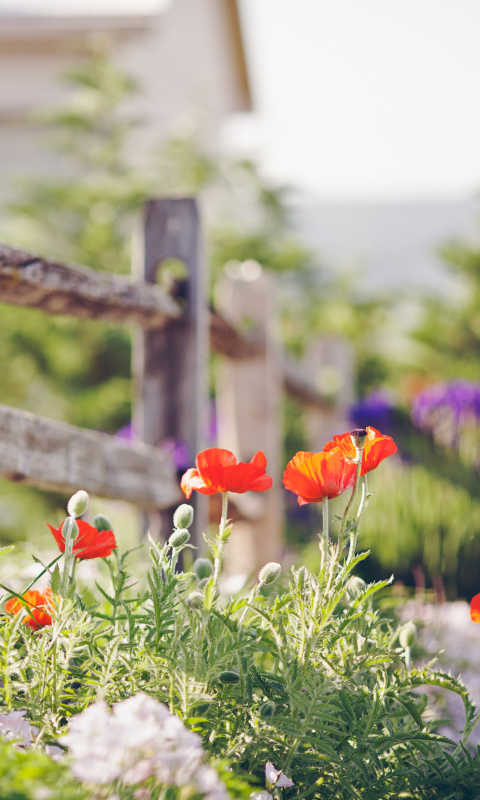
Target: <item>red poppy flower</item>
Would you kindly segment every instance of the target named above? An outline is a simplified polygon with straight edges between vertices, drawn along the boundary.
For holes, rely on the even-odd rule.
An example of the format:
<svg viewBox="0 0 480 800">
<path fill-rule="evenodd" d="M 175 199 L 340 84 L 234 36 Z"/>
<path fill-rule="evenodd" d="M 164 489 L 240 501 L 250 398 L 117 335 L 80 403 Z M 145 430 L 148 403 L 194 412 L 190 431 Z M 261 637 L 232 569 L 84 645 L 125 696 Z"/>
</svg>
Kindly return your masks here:
<svg viewBox="0 0 480 800">
<path fill-rule="evenodd" d="M 265 491 L 271 488 L 273 482 L 271 477 L 265 474 L 267 461 L 263 452 L 258 450 L 249 463 L 237 462 L 235 455 L 228 450 L 217 448 L 209 448 L 199 453 L 196 460 L 196 469 L 190 468 L 183 476 L 181 482 L 181 488 L 189 499 L 194 489 L 205 495 L 227 492 L 242 493 L 249 491 Z"/>
<path fill-rule="evenodd" d="M 324 498 L 333 498 L 338 496 L 355 483 L 356 467 L 352 461 L 346 460 L 339 448 L 333 448 L 326 452 L 312 453 L 299 451 L 288 464 L 284 472 L 283 481 L 285 487 L 298 495 L 298 504 L 302 505 L 313 502 L 319 502 Z"/>
<path fill-rule="evenodd" d="M 117 546 L 113 531 L 109 530 L 100 532 L 94 527 L 82 520 L 76 520 L 79 528 L 79 532 L 73 543 L 73 553 L 76 558 L 83 559 L 89 559 L 109 556 Z M 58 530 L 47 523 L 58 545 L 61 552 L 65 553 L 65 541 L 62 533 L 63 521 L 61 526 Z"/>
<path fill-rule="evenodd" d="M 480 623 L 480 594 L 476 594 L 472 599 L 470 605 L 470 616 L 473 622 Z"/>
<path fill-rule="evenodd" d="M 397 447 L 393 440 L 390 436 L 382 435 L 377 429 L 370 427 L 366 427 L 367 435 L 363 452 L 361 476 L 375 469 L 386 458 L 392 455 L 397 451 Z M 324 447 L 324 451 L 327 452 L 333 448 L 339 447 L 345 458 L 353 460 L 356 458 L 356 450 L 350 433 L 333 436 L 333 441 L 328 442 Z"/>
<path fill-rule="evenodd" d="M 51 611 L 53 604 L 53 597 L 51 588 L 47 588 L 41 591 L 32 590 L 27 591 L 22 597 L 27 604 L 34 618 L 28 614 L 23 621 L 26 625 L 30 626 L 33 630 L 37 630 L 42 627 L 50 625 L 52 621 L 49 611 Z M 11 598 L 5 605 L 5 610 L 9 613 L 15 615 L 21 612 L 25 607 L 21 601 L 17 598 Z"/>
</svg>

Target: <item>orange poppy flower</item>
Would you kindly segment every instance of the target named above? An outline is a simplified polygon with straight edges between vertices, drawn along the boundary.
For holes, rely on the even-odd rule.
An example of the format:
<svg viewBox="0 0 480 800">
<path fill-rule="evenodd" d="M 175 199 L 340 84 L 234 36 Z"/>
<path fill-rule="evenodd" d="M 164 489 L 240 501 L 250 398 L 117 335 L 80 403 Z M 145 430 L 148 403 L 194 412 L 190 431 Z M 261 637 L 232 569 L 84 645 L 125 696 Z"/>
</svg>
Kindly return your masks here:
<svg viewBox="0 0 480 800">
<path fill-rule="evenodd" d="M 189 469 L 183 476 L 181 482 L 181 487 L 188 499 L 194 490 L 206 495 L 226 492 L 243 493 L 247 491 L 261 492 L 270 489 L 273 482 L 271 477 L 265 474 L 267 461 L 263 452 L 258 450 L 249 463 L 238 462 L 234 454 L 228 450 L 217 448 L 209 448 L 199 453 L 196 460 L 196 468 Z"/>
<path fill-rule="evenodd" d="M 33 616 L 27 615 L 22 622 L 35 630 L 52 624 L 52 617 L 47 609 L 51 610 L 53 603 L 53 597 L 51 588 L 47 588 L 41 591 L 33 590 L 27 591 L 22 597 L 27 604 Z M 21 612 L 25 607 L 18 598 L 11 598 L 5 605 L 5 610 L 9 613 L 15 615 Z"/>
<path fill-rule="evenodd" d="M 397 447 L 393 440 L 390 436 L 382 435 L 377 429 L 370 427 L 366 427 L 367 435 L 363 452 L 361 476 L 377 468 L 380 463 L 386 458 L 392 455 L 397 451 Z M 328 442 L 324 447 L 324 451 L 327 452 L 336 447 L 340 449 L 345 458 L 355 460 L 356 456 L 356 450 L 350 433 L 333 436 L 333 441 Z"/>
<path fill-rule="evenodd" d="M 338 496 L 355 483 L 356 471 L 356 466 L 352 461 L 346 460 L 339 448 L 333 448 L 326 452 L 314 453 L 299 451 L 287 465 L 283 478 L 283 485 L 298 496 L 298 504 L 302 505 L 313 502 L 320 502 L 324 498 L 333 498 Z"/>
<path fill-rule="evenodd" d="M 473 622 L 480 623 L 480 594 L 476 594 L 472 599 L 470 605 L 470 616 Z"/>
<path fill-rule="evenodd" d="M 109 556 L 117 546 L 113 531 L 99 531 L 85 521 L 81 520 L 76 520 L 79 530 L 79 532 L 73 543 L 73 553 L 76 558 L 81 559 L 89 559 Z M 57 529 L 47 523 L 58 545 L 61 552 L 65 553 L 65 540 L 62 533 L 63 521 L 61 527 Z"/>
</svg>

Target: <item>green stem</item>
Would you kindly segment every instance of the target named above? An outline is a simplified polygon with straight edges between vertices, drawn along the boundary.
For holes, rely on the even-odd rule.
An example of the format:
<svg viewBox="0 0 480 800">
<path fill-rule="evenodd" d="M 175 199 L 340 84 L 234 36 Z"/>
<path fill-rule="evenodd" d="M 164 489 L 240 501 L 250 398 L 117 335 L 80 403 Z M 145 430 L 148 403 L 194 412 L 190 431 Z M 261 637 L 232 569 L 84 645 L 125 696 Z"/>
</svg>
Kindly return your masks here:
<svg viewBox="0 0 480 800">
<path fill-rule="evenodd" d="M 355 525 L 350 537 L 350 545 L 347 563 L 348 563 L 354 558 L 358 535 L 361 521 L 366 504 L 368 489 L 367 475 L 364 475 L 361 480 L 362 482 L 362 494 Z"/>
<path fill-rule="evenodd" d="M 329 524 L 328 501 L 328 497 L 322 497 L 322 520 L 323 542 L 323 563 L 322 567 L 325 569 L 328 563 L 329 551 Z"/>
<path fill-rule="evenodd" d="M 218 541 L 214 561 L 213 587 L 215 592 L 217 590 L 218 586 L 219 577 L 224 556 L 225 532 L 227 525 L 228 497 L 227 492 L 222 492 L 222 514 L 219 529 Z"/>
<path fill-rule="evenodd" d="M 253 587 L 248 598 L 247 603 L 242 612 L 239 622 L 239 629 L 240 629 L 245 619 L 246 614 L 249 608 L 249 605 L 253 603 L 258 592 L 264 584 L 261 581 Z"/>
</svg>

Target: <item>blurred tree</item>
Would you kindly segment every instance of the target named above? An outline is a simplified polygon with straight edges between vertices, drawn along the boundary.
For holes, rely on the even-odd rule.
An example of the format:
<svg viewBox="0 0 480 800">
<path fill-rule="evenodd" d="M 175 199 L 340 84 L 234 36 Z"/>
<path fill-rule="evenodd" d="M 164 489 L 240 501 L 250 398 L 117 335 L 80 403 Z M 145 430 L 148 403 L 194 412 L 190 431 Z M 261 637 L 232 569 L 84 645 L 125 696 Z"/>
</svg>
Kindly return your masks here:
<svg viewBox="0 0 480 800">
<path fill-rule="evenodd" d="M 335 281 L 291 232 L 288 215 L 288 189 L 267 184 L 252 161 L 221 156 L 199 145 L 197 136 L 175 136 L 159 144 L 140 163 L 133 158 L 135 138 L 142 123 L 128 112 L 138 86 L 115 68 L 105 51 L 93 50 L 89 59 L 65 76 L 73 92 L 64 107 L 42 118 L 62 164 L 56 176 L 18 179 L 1 236 L 34 251 L 88 265 L 94 269 L 127 273 L 130 268 L 130 241 L 138 213 L 145 198 L 154 195 L 199 195 L 207 234 L 207 247 L 213 284 L 227 261 L 253 259 L 277 274 L 285 344 L 299 354 L 310 337 L 327 331 L 345 335 L 355 343 L 359 357 L 359 386 L 364 393 L 386 372 L 386 364 L 375 353 L 373 332 L 383 320 L 381 303 L 358 300 L 352 282 Z M 4 378 L 0 390 L 0 402 L 79 425 L 113 432 L 130 421 L 130 337 L 127 331 L 83 320 L 53 317 L 28 309 L 4 307 L 0 320 L 0 365 Z M 297 405 L 285 403 L 286 455 L 305 446 Z M 31 532 L 32 508 L 25 502 L 17 506 L 17 524 L 0 522 L 1 537 L 22 536 Z M 32 490 L 29 494 L 31 502 L 44 509 L 45 498 Z M 10 487 L 4 484 L 0 493 L 4 499 Z M 60 499 L 51 497 L 54 508 Z"/>
</svg>

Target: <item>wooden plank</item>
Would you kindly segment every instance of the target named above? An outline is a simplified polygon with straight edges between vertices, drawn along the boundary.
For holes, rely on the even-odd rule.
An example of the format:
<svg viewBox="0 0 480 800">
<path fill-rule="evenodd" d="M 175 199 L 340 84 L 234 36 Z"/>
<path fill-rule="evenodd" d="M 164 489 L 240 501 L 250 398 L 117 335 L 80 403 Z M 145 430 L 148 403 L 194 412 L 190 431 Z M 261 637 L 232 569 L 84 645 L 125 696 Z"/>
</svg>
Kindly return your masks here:
<svg viewBox="0 0 480 800">
<path fill-rule="evenodd" d="M 65 265 L 53 260 L 42 258 L 26 251 L 0 244 L 0 301 L 16 305 L 39 308 L 51 314 L 66 314 L 118 324 L 138 323 L 147 328 L 160 328 L 168 321 L 181 316 L 182 311 L 172 297 L 158 288 L 142 284 L 136 285 L 121 275 L 98 272 L 85 267 Z"/>
<path fill-rule="evenodd" d="M 0 302 L 41 309 L 48 313 L 74 315 L 88 319 L 96 319 L 117 324 L 137 323 L 147 330 L 154 330 L 163 327 L 169 320 L 181 318 L 182 311 L 173 298 L 152 284 L 158 263 L 152 265 L 152 279 L 147 287 L 144 282 L 134 283 L 119 275 L 97 272 L 85 267 L 67 265 L 0 243 Z M 266 345 L 258 335 L 246 334 L 240 331 L 219 313 L 210 308 L 209 317 L 210 344 L 213 351 L 234 360 L 248 359 L 263 352 Z M 292 359 L 285 359 L 284 364 L 284 389 L 305 404 L 327 410 L 329 402 L 306 376 Z M 143 274 L 141 269 L 136 269 L 140 282 Z"/>
<path fill-rule="evenodd" d="M 69 493 L 82 489 L 101 497 L 126 500 L 146 508 L 163 508 L 177 502 L 180 493 L 174 467 L 168 455 L 141 444 L 130 446 L 111 436 L 40 417 L 21 410 L 0 406 L 0 477 L 19 482 L 45 490 Z"/>
<path fill-rule="evenodd" d="M 218 304 L 225 316 L 240 325 L 246 320 L 255 326 L 256 334 L 264 343 L 262 350 L 246 360 L 220 359 L 216 369 L 216 389 L 218 445 L 233 451 L 240 460 L 247 461 L 259 450 L 264 450 L 268 463 L 267 473 L 275 479 L 272 489 L 265 493 L 233 494 L 234 503 L 244 519 L 235 524 L 229 545 L 226 566 L 229 571 L 250 573 L 269 561 L 280 559 L 282 546 L 283 502 L 281 483 L 282 432 L 281 405 L 283 379 L 281 353 L 276 337 L 277 325 L 273 276 L 261 271 L 254 281 L 224 276 L 217 287 Z"/>
<path fill-rule="evenodd" d="M 352 345 L 343 338 L 334 336 L 325 336 L 312 341 L 306 350 L 302 364 L 303 374 L 308 374 L 311 378 L 311 382 L 321 397 L 330 399 L 323 406 L 306 404 L 305 419 L 310 448 L 316 452 L 322 450 L 325 443 L 335 435 L 347 431 L 352 427 L 349 418 L 349 410 L 355 400 L 354 385 L 354 355 Z"/>
<path fill-rule="evenodd" d="M 142 255 L 134 266 L 135 278 L 151 285 L 156 280 L 159 266 L 167 259 L 178 259 L 184 263 L 189 277 L 185 280 L 186 309 L 182 319 L 170 322 L 163 329 L 137 332 L 134 349 L 135 402 L 134 415 L 134 428 L 141 441 L 156 447 L 167 439 L 186 444 L 190 452 L 190 462 L 187 466 L 193 466 L 197 452 L 204 447 L 207 413 L 208 328 L 207 283 L 203 260 L 199 215 L 195 201 L 188 199 L 152 199 L 145 204 Z M 191 500 L 196 510 L 191 542 L 200 546 L 202 542 L 201 532 L 205 529 L 207 508 L 204 497 L 195 493 Z M 168 536 L 172 528 L 172 508 L 161 515 L 162 536 Z M 150 519 L 150 528 L 155 528 Z"/>
</svg>

